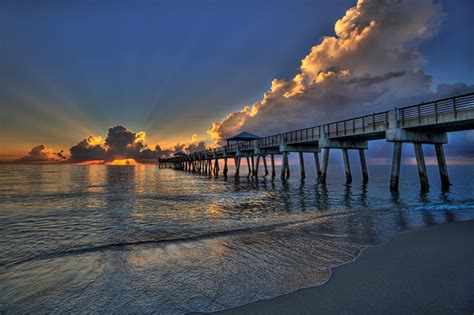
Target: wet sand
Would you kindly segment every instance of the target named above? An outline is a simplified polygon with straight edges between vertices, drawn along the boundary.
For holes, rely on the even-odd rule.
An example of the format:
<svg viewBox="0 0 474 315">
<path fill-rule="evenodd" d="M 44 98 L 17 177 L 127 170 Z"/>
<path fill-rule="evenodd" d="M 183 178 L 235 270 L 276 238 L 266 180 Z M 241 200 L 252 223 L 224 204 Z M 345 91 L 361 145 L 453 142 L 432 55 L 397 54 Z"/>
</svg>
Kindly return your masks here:
<svg viewBox="0 0 474 315">
<path fill-rule="evenodd" d="M 354 262 L 335 268 L 329 281 L 321 286 L 301 290 L 269 300 L 264 300 L 221 312 L 225 314 L 389 314 L 416 313 L 443 314 L 474 314 L 474 221 L 441 224 L 420 230 L 410 231 L 399 234 L 379 246 L 371 247 L 364 250 Z"/>
</svg>

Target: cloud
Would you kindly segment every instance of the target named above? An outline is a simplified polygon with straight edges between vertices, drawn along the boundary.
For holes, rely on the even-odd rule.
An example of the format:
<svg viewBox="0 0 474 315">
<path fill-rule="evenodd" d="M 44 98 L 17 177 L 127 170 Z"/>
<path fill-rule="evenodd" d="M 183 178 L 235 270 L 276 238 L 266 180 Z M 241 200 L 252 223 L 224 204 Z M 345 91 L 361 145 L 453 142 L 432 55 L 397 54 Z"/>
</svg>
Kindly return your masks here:
<svg viewBox="0 0 474 315">
<path fill-rule="evenodd" d="M 106 159 L 107 149 L 104 142 L 102 138 L 91 135 L 74 146 L 70 148 L 71 155 L 70 160 L 73 162 L 78 162 L 96 160 L 102 160 Z"/>
<path fill-rule="evenodd" d="M 105 139 L 99 136 L 89 136 L 70 148 L 71 157 L 69 161 L 74 163 L 92 161 L 103 161 L 108 162 L 121 159 L 134 159 L 142 163 L 150 162 L 154 162 L 159 158 L 169 157 L 178 152 L 183 152 L 187 153 L 205 149 L 205 143 L 201 142 L 198 144 L 182 144 L 178 143 L 172 146 L 168 149 L 162 149 L 160 145 L 156 145 L 155 149 L 148 148 L 146 141 L 146 133 L 142 131 L 135 132 L 123 126 L 116 126 L 108 129 L 107 135 Z"/>
<path fill-rule="evenodd" d="M 197 152 L 201 151 L 206 150 L 206 146 L 204 141 L 202 141 L 197 144 L 197 145 L 193 143 L 194 144 L 190 144 L 184 148 L 185 152 L 190 153 Z"/>
<path fill-rule="evenodd" d="M 15 163 L 42 163 L 57 162 L 65 160 L 67 158 L 63 155 L 63 151 L 55 153 L 44 145 L 39 145 L 34 147 L 29 151 L 27 155 L 15 161 Z"/>
<path fill-rule="evenodd" d="M 136 132 L 132 131 L 123 126 L 116 126 L 108 129 L 108 133 L 105 140 L 98 136 L 94 136 L 92 135 L 84 139 L 76 145 L 70 148 L 71 157 L 70 162 L 77 162 L 97 160 L 112 161 L 116 159 L 150 159 L 157 158 L 156 152 L 148 149 L 145 143 L 146 135 L 144 131 Z"/>
<path fill-rule="evenodd" d="M 266 92 L 261 100 L 236 112 L 231 112 L 219 122 L 214 122 L 208 132 L 214 139 L 222 139 L 244 130 L 265 135 L 317 124 L 354 115 L 359 115 L 393 106 L 397 106 L 421 100 L 432 93 L 432 78 L 421 69 L 425 58 L 415 49 L 418 43 L 436 33 L 443 18 L 441 7 L 430 0 L 390 0 L 386 1 L 370 0 L 359 0 L 356 6 L 349 9 L 344 16 L 335 23 L 335 35 L 326 37 L 317 45 L 312 47 L 309 53 L 302 61 L 298 74 L 288 81 L 276 79 L 272 81 L 270 90 Z"/>
<path fill-rule="evenodd" d="M 122 159 L 129 158 L 139 158 L 141 151 L 146 147 L 144 143 L 146 136 L 145 132 L 140 131 L 136 133 L 122 126 L 114 126 L 116 127 L 109 128 L 107 136 L 105 140 L 105 144 L 107 148 L 106 160 Z"/>
</svg>

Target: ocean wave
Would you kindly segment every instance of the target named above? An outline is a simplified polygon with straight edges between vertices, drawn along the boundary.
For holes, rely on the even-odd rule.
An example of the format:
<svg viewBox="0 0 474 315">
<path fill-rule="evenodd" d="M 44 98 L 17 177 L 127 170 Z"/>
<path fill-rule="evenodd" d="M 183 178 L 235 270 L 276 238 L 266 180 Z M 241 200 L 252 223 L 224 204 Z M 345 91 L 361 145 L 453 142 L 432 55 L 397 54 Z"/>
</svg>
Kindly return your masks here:
<svg viewBox="0 0 474 315">
<path fill-rule="evenodd" d="M 354 209 L 350 211 L 342 211 L 329 214 L 313 216 L 307 219 L 295 220 L 264 225 L 252 226 L 227 230 L 210 232 L 205 234 L 191 235 L 186 236 L 154 239 L 138 240 L 131 240 L 119 241 L 111 243 L 97 245 L 91 244 L 79 247 L 71 248 L 63 250 L 33 255 L 4 263 L 0 262 L 0 266 L 7 268 L 20 265 L 31 261 L 51 259 L 75 255 L 88 254 L 86 253 L 114 250 L 127 250 L 135 246 L 158 245 L 173 243 L 178 243 L 191 242 L 230 236 L 248 235 L 257 233 L 268 232 L 281 228 L 316 222 L 332 217 L 349 215 L 356 212 Z M 326 235 L 324 236 L 340 237 L 340 235 Z"/>
</svg>

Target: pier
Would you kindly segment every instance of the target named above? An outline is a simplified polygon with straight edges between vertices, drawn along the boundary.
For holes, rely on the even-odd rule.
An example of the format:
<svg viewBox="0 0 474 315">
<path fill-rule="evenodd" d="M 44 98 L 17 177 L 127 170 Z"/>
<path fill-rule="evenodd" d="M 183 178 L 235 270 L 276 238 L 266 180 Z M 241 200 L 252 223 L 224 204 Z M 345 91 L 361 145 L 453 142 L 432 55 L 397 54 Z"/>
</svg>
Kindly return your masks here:
<svg viewBox="0 0 474 315">
<path fill-rule="evenodd" d="M 439 169 L 441 183 L 443 187 L 448 187 L 450 182 L 443 145 L 448 143 L 447 132 L 474 130 L 474 93 L 469 93 L 423 103 L 324 124 L 265 137 L 261 137 L 247 133 L 242 133 L 228 139 L 227 144 L 217 148 L 188 154 L 178 153 L 171 158 L 159 158 L 159 166 L 212 176 L 219 175 L 219 159 L 224 161 L 223 175 L 228 176 L 228 159 L 233 159 L 235 166 L 235 176 L 240 177 L 240 167 L 242 158 L 246 159 L 248 167 L 248 176 L 259 177 L 259 168 L 262 162 L 266 176 L 276 177 L 275 162 L 274 155 L 282 155 L 281 180 L 290 178 L 289 153 L 299 154 L 300 178 L 305 179 L 304 153 L 313 154 L 316 167 L 318 181 L 325 184 L 328 174 L 329 154 L 338 149 L 342 155 L 347 183 L 353 182 L 348 150 L 357 150 L 361 166 L 363 182 L 367 182 L 369 178 L 365 152 L 368 148 L 368 141 L 385 140 L 393 144 L 393 152 L 390 185 L 391 190 L 398 190 L 402 155 L 403 144 L 412 144 L 414 148 L 421 188 L 425 189 L 429 187 L 428 179 L 422 145 L 434 145 Z M 268 170 L 267 157 L 269 157 L 271 171 Z M 318 157 L 322 151 L 322 166 Z"/>
</svg>

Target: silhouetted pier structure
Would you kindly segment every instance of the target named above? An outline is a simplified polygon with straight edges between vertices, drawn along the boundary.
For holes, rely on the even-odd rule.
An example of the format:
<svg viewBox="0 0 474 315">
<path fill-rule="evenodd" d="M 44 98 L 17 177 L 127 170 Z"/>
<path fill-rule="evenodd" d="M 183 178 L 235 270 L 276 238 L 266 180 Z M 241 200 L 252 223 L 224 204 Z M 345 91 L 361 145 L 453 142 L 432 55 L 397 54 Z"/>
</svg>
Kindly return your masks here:
<svg viewBox="0 0 474 315">
<path fill-rule="evenodd" d="M 390 183 L 391 189 L 398 190 L 403 143 L 413 143 L 421 186 L 426 189 L 429 185 L 422 145 L 427 144 L 434 145 L 436 153 L 442 186 L 449 186 L 450 182 L 443 147 L 448 141 L 447 136 L 448 132 L 474 129 L 474 92 L 419 104 L 325 124 L 265 137 L 261 137 L 247 133 L 242 133 L 228 139 L 227 145 L 213 149 L 186 154 L 179 154 L 172 157 L 159 159 L 159 167 L 167 167 L 209 175 L 219 175 L 219 159 L 224 161 L 223 175 L 227 176 L 228 171 L 227 162 L 230 157 L 234 160 L 236 177 L 240 176 L 241 159 L 245 157 L 248 167 L 248 176 L 258 177 L 261 159 L 265 172 L 265 176 L 269 175 L 266 157 L 270 156 L 271 178 L 276 176 L 274 155 L 282 155 L 281 179 L 290 178 L 290 171 L 288 159 L 289 152 L 296 152 L 299 156 L 301 178 L 305 177 L 303 153 L 310 153 L 314 154 L 318 180 L 322 183 L 326 182 L 330 150 L 335 149 L 341 150 L 345 170 L 346 182 L 350 183 L 352 179 L 348 150 L 358 150 L 364 183 L 369 179 L 365 153 L 368 148 L 368 141 L 384 139 L 394 145 Z M 319 154 L 323 150 L 322 165 L 320 163 Z"/>
</svg>

